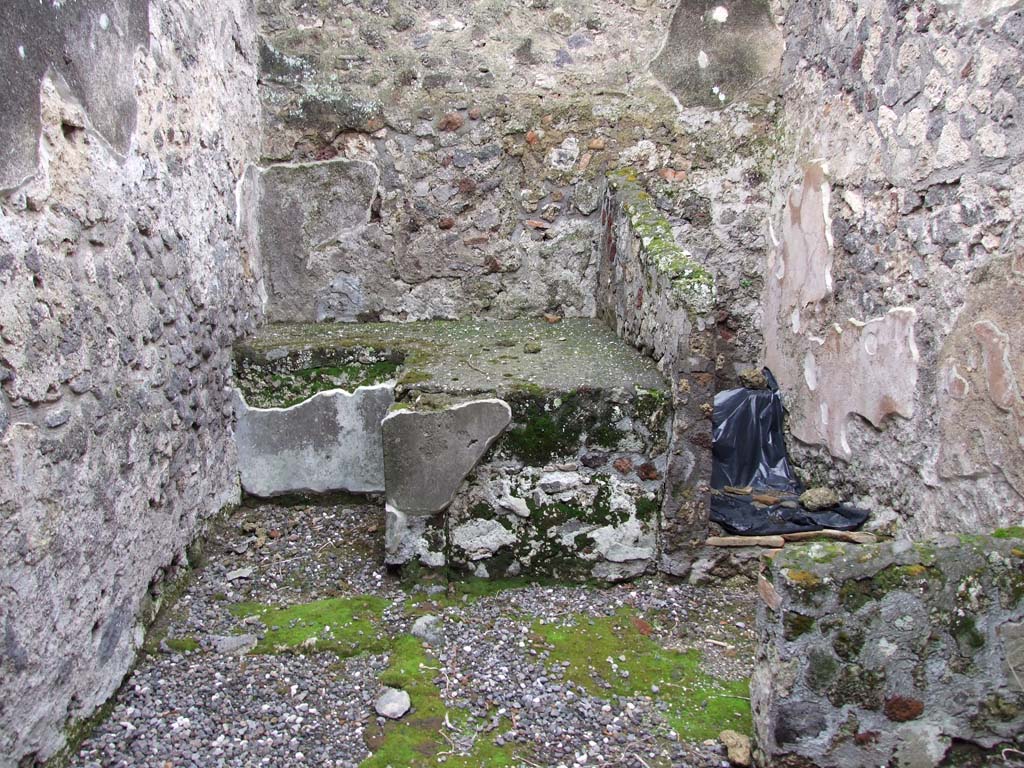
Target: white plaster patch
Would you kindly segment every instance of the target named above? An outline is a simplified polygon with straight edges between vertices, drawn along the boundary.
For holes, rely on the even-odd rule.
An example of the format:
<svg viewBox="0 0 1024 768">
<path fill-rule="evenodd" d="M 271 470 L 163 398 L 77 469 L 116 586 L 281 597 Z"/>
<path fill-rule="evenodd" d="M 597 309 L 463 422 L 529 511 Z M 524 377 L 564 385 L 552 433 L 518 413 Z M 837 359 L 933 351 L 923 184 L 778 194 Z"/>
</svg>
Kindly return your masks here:
<svg viewBox="0 0 1024 768">
<path fill-rule="evenodd" d="M 26 53 L 25 49 L 23 45 L 19 45 L 17 49 L 19 57 L 24 60 L 26 57 Z"/>
<path fill-rule="evenodd" d="M 104 13 L 99 16 L 99 25 L 101 29 L 105 31 L 109 29 L 110 25 L 110 20 L 107 14 Z"/>
<path fill-rule="evenodd" d="M 706 69 L 709 65 L 709 57 L 704 50 L 699 51 L 697 59 L 698 65 L 701 69 Z"/>
<path fill-rule="evenodd" d="M 720 24 L 727 21 L 729 14 L 728 9 L 723 6 L 716 6 L 711 13 L 711 19 Z"/>
<path fill-rule="evenodd" d="M 804 376 L 808 389 L 813 392 L 817 387 L 817 365 L 812 351 L 808 350 L 805 355 L 804 364 Z"/>
<path fill-rule="evenodd" d="M 863 335 L 862 340 L 864 351 L 870 356 L 874 356 L 878 350 L 878 340 L 876 334 L 869 332 Z"/>
</svg>

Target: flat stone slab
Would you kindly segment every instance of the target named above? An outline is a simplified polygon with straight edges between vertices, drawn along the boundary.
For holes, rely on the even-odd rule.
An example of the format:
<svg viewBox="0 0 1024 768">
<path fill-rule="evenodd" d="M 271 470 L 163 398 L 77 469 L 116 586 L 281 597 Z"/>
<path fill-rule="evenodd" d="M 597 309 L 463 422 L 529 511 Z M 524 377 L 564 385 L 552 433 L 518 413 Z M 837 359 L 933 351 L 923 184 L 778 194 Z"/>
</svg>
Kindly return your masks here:
<svg viewBox="0 0 1024 768">
<path fill-rule="evenodd" d="M 382 422 L 386 495 L 388 504 L 408 515 L 428 515 L 441 511 L 449 505 L 462 482 L 495 440 L 510 423 L 512 414 L 509 404 L 497 399 L 486 399 L 459 404 L 436 411 L 398 410 L 387 415 Z"/>
<path fill-rule="evenodd" d="M 399 387 L 425 393 L 442 393 L 462 397 L 485 394 L 505 399 L 510 393 L 532 390 L 572 391 L 582 386 L 598 389 L 632 389 L 667 390 L 667 384 L 654 362 L 620 339 L 601 321 L 586 319 L 568 319 L 554 324 L 541 320 L 491 321 L 438 321 L 402 323 L 322 324 L 273 324 L 260 329 L 252 339 L 237 348 L 236 354 L 252 362 L 271 361 L 304 354 L 308 356 L 324 355 L 324 350 L 347 351 L 350 360 L 402 360 L 397 373 Z"/>
<path fill-rule="evenodd" d="M 303 402 L 287 408 L 251 408 L 240 395 L 236 401 L 237 418 L 236 437 L 242 488 L 249 494 L 264 497 L 300 492 L 318 493 L 342 490 L 352 492 L 380 492 L 384 490 L 383 448 L 380 425 L 394 401 L 394 384 L 380 384 L 358 388 L 352 394 L 341 389 L 322 392 Z"/>
</svg>

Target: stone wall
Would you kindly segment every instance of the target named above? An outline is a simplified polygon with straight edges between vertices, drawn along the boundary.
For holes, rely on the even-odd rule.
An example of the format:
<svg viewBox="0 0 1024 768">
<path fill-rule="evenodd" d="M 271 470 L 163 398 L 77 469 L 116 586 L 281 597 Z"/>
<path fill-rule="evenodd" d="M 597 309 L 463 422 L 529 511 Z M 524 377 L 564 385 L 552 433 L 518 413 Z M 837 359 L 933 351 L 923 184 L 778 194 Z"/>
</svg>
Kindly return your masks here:
<svg viewBox="0 0 1024 768">
<path fill-rule="evenodd" d="M 732 26 L 712 21 L 706 8 L 698 13 L 714 41 L 682 39 L 695 8 L 675 10 L 673 1 L 584 3 L 420 2 L 378 0 L 321 6 L 265 0 L 260 6 L 262 27 L 261 92 L 265 121 L 260 226 L 301 228 L 302 247 L 285 253 L 278 238 L 261 238 L 270 318 L 285 320 L 401 320 L 468 317 L 594 316 L 600 203 L 606 173 L 627 166 L 645 175 L 657 203 L 703 261 L 721 264 L 723 294 L 732 308 L 719 317 L 727 376 L 749 362 L 761 344 L 757 303 L 775 104 L 753 92 L 730 92 L 727 100 L 687 99 L 686 86 L 711 95 L 734 48 L 750 46 L 750 23 L 736 36 L 718 32 Z M 709 66 L 680 86 L 680 55 L 688 51 L 687 67 L 696 61 L 702 43 Z M 329 174 L 362 179 L 352 193 L 322 183 Z M 763 12 L 734 17 L 751 20 L 763 38 Z M 344 208 L 344 226 L 327 214 Z"/>
<path fill-rule="evenodd" d="M 662 505 L 659 568 L 680 577 L 688 573 L 694 549 L 707 537 L 709 484 L 711 472 L 711 418 L 715 386 L 716 330 L 715 322 L 716 296 L 714 279 L 708 269 L 695 261 L 692 253 L 677 244 L 671 225 L 633 175 L 621 172 L 610 177 L 602 208 L 598 302 L 599 315 L 624 339 L 652 357 L 671 384 L 673 411 Z"/>
<path fill-rule="evenodd" d="M 206 518 L 239 497 L 228 392 L 231 342 L 258 317 L 253 286 L 236 231 L 235 185 L 257 150 L 259 116 L 253 12 L 245 1 L 80 0 L 72 5 L 25 0 L 0 7 L 4 91 L 0 215 L 0 680 L 0 766 L 46 759 L 62 746 L 65 726 L 88 716 L 115 691 L 132 661 L 165 576 L 184 563 L 184 550 Z"/>
<path fill-rule="evenodd" d="M 1021 397 L 1024 280 L 1018 224 L 1024 209 L 1024 129 L 1016 115 L 1024 92 L 1019 79 L 1024 12 L 1011 2 L 825 2 L 798 0 L 781 4 L 787 44 L 784 62 L 784 151 L 775 176 L 764 292 L 765 361 L 779 378 L 789 411 L 793 453 L 815 481 L 841 486 L 850 495 L 865 494 L 896 510 L 909 533 L 943 530 L 977 531 L 1019 522 L 1024 514 L 1024 401 Z"/>
<path fill-rule="evenodd" d="M 1024 727 L 1024 552 L 1021 527 L 1000 532 L 997 537 L 949 537 L 931 545 L 902 541 L 861 547 L 839 544 L 791 545 L 765 564 L 760 583 L 759 649 L 750 689 L 761 764 L 796 768 L 895 765 L 904 768 L 933 768 L 940 765 L 998 765 L 1008 761 L 1001 751 L 1008 746 L 1018 756 Z"/>
</svg>

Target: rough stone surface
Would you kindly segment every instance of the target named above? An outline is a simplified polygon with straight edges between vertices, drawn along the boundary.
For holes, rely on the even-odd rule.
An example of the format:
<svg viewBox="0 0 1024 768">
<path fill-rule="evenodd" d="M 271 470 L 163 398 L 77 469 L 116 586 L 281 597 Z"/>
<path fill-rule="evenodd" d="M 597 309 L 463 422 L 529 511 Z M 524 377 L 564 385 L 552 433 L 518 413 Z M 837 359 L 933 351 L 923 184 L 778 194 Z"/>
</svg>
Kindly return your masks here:
<svg viewBox="0 0 1024 768">
<path fill-rule="evenodd" d="M 817 487 L 809 489 L 799 496 L 799 500 L 800 504 L 810 511 L 815 511 L 837 506 L 841 500 L 839 496 L 833 489 L 825 487 Z"/>
<path fill-rule="evenodd" d="M 69 763 L 72 768 L 166 768 L 166 763 L 203 766 L 256 764 L 350 768 L 366 763 L 418 768 L 436 765 L 438 753 L 454 749 L 445 762 L 475 767 L 495 760 L 513 765 L 572 766 L 586 752 L 587 764 L 629 765 L 640 748 L 650 765 L 722 768 L 724 751 L 717 742 L 694 740 L 673 715 L 701 707 L 711 694 L 741 693 L 753 659 L 755 605 L 751 593 L 714 584 L 699 589 L 654 578 L 615 588 L 521 582 L 514 588 L 477 591 L 481 584 L 409 582 L 387 569 L 381 559 L 382 508 L 376 503 L 281 505 L 270 502 L 233 509 L 205 542 L 203 564 L 177 602 L 170 604 L 146 643 L 161 648 L 143 656 L 113 701 L 110 716 L 96 728 Z M 282 637 L 249 611 L 280 607 L 301 611 L 319 604 L 331 613 L 331 605 L 359 605 L 359 614 L 323 616 L 295 625 L 290 652 L 273 652 L 266 644 Z M 593 672 L 581 660 L 569 668 L 556 660 L 544 635 L 553 630 L 572 643 L 581 635 L 602 643 L 608 635 L 593 624 L 614 625 L 621 651 L 592 654 Z M 373 708 L 383 679 L 409 692 L 413 709 L 399 721 L 382 722 Z M 417 650 L 408 637 L 409 625 L 424 610 L 445 621 L 442 643 Z M 215 653 L 204 638 L 235 633 L 263 635 L 264 644 L 242 658 Z M 688 684 L 692 657 L 715 682 L 692 689 Z M 223 573 L 244 568 L 254 569 L 252 580 L 226 585 Z M 645 663 L 669 657 L 679 663 L 649 675 Z M 315 641 L 333 636 L 342 641 L 332 652 Z M 623 660 L 634 674 L 621 676 Z M 413 666 L 402 664 L 414 650 Z"/>
<path fill-rule="evenodd" d="M 750 99 L 754 90 L 761 96 L 774 94 L 773 77 L 778 74 L 783 45 L 783 35 L 775 25 L 769 0 L 736 0 L 717 4 L 699 0 L 681 0 L 676 5 L 668 34 L 656 59 L 652 62 L 651 69 L 683 106 L 721 107 L 737 99 Z"/>
<path fill-rule="evenodd" d="M 4 639 L 0 668 L 0 766 L 46 760 L 63 745 L 65 727 L 90 715 L 120 686 L 167 579 L 186 560 L 185 549 L 209 516 L 238 498 L 237 462 L 231 435 L 230 346 L 259 316 L 251 260 L 236 230 L 236 184 L 257 153 L 259 117 L 254 20 L 248 2 L 48 2 L 3 2 L 0 23 L 3 94 L 0 149 L 0 343 L 0 625 Z"/>
<path fill-rule="evenodd" d="M 673 417 L 660 522 L 659 568 L 676 576 L 687 576 L 696 548 L 708 534 L 709 490 L 711 467 L 711 417 L 717 366 L 715 311 L 717 295 L 713 276 L 690 251 L 677 244 L 672 226 L 633 175 L 622 173 L 611 176 L 603 204 L 598 293 L 599 313 L 623 339 L 652 356 L 671 383 Z"/>
<path fill-rule="evenodd" d="M 752 755 L 750 738 L 733 730 L 726 730 L 721 733 L 719 738 L 727 749 L 727 758 L 732 765 L 742 767 L 746 767 L 751 765 Z"/>
<path fill-rule="evenodd" d="M 1020 630 L 1024 609 L 1024 550 L 1021 539 L 966 536 L 961 540 L 948 536 L 941 540 L 916 544 L 905 540 L 863 546 L 835 543 L 788 546 L 763 567 L 758 624 L 761 637 L 751 688 L 758 751 L 767 764 L 802 764 L 829 767 L 888 764 L 938 766 L 954 748 L 977 749 L 984 765 L 998 759 L 1002 746 L 1020 749 L 1024 723 L 1024 696 L 1020 684 Z"/>
<path fill-rule="evenodd" d="M 847 497 L 868 496 L 897 512 L 900 524 L 910 535 L 940 530 L 974 532 L 1019 522 L 1024 514 L 1021 378 L 1024 374 L 1020 307 L 1024 299 L 1020 238 L 1015 224 L 1024 214 L 1022 124 L 1008 119 L 1024 98 L 1019 76 L 1024 15 L 1017 4 L 994 2 L 919 3 L 904 9 L 886 3 L 796 1 L 777 4 L 786 38 L 782 77 L 785 82 L 778 160 L 771 184 L 774 194 L 763 296 L 766 359 L 778 377 L 791 418 L 793 456 L 817 482 L 837 486 Z"/>
<path fill-rule="evenodd" d="M 122 156 L 127 152 L 136 126 L 137 110 L 133 79 L 133 62 L 138 48 L 148 45 L 149 0 L 80 0 L 72 11 L 32 2 L 6 2 L 0 10 L 0 49 L 5 51 L 0 77 L 4 83 L 4 119 L 0 125 L 0 190 L 14 190 L 37 172 L 41 123 L 39 84 L 46 74 L 59 84 L 69 99 L 82 106 L 94 130 Z"/>
<path fill-rule="evenodd" d="M 383 491 L 385 475 L 381 424 L 394 400 L 394 383 L 358 388 L 352 393 L 342 390 L 320 392 L 302 403 L 286 408 L 251 408 L 240 395 L 236 401 L 237 406 L 235 436 L 241 485 L 247 493 L 262 497 L 298 492 L 324 492 L 341 490 L 362 493 Z"/>
<path fill-rule="evenodd" d="M 410 630 L 412 635 L 422 640 L 426 643 L 433 646 L 437 646 L 442 644 L 444 639 L 443 628 L 443 620 L 439 617 L 431 614 L 427 614 L 417 618 L 413 623 Z"/>
<path fill-rule="evenodd" d="M 387 415 L 382 422 L 386 495 L 389 505 L 409 515 L 430 515 L 443 510 L 450 504 L 461 483 L 509 423 L 513 414 L 507 403 L 497 399 L 483 399 L 459 404 L 437 411 L 398 410 Z"/>
<path fill-rule="evenodd" d="M 361 237 L 370 222 L 372 205 L 376 195 L 380 172 L 374 164 L 363 161 L 332 160 L 321 163 L 278 164 L 262 169 L 255 179 L 259 224 L 256 236 L 267 297 L 267 320 L 272 321 L 355 321 L 370 317 L 367 297 L 379 292 L 369 280 L 378 263 L 377 254 L 366 248 Z"/>
<path fill-rule="evenodd" d="M 316 246 L 308 265 L 293 260 L 308 291 L 296 298 L 309 309 L 316 295 L 321 317 L 394 321 L 467 317 L 594 316 L 598 264 L 594 245 L 605 174 L 619 168 L 635 168 L 645 176 L 652 196 L 677 229 L 721 263 L 723 290 L 736 299 L 720 320 L 727 343 L 723 371 L 732 376 L 733 362 L 750 365 L 760 342 L 757 296 L 768 186 L 765 182 L 776 113 L 774 104 L 733 91 L 727 111 L 707 86 L 715 107 L 693 107 L 681 113 L 648 66 L 666 43 L 675 10 L 671 2 L 528 4 L 471 3 L 448 7 L 405 2 L 326 5 L 269 0 L 258 5 L 262 24 L 261 91 L 265 123 L 262 155 L 265 172 L 301 163 L 303 171 L 283 171 L 278 197 L 309 197 L 314 230 L 337 231 L 324 204 L 336 196 L 314 180 L 318 164 L 357 163 L 377 168 L 376 198 L 367 184 L 351 201 L 369 217 L 339 241 Z M 746 29 L 745 11 L 739 7 L 722 29 Z"/>
<path fill-rule="evenodd" d="M 473 321 L 396 324 L 320 325 L 268 325 L 252 336 L 236 353 L 249 392 L 264 392 L 263 380 L 310 370 L 344 370 L 352 360 L 363 360 L 372 368 L 392 359 L 403 361 L 390 371 L 398 381 L 398 402 L 382 423 L 387 504 L 385 532 L 387 563 L 397 566 L 415 561 L 432 568 L 448 565 L 479 576 L 529 574 L 621 581 L 650 569 L 657 553 L 658 515 L 668 462 L 666 455 L 672 408 L 666 382 L 655 366 L 599 322 L 569 319 L 553 324 L 546 321 Z M 542 347 L 538 354 L 525 352 L 531 342 Z"/>
<path fill-rule="evenodd" d="M 374 704 L 375 711 L 380 715 L 389 719 L 400 719 L 410 710 L 411 702 L 409 694 L 403 690 L 385 687 L 376 700 Z"/>
</svg>

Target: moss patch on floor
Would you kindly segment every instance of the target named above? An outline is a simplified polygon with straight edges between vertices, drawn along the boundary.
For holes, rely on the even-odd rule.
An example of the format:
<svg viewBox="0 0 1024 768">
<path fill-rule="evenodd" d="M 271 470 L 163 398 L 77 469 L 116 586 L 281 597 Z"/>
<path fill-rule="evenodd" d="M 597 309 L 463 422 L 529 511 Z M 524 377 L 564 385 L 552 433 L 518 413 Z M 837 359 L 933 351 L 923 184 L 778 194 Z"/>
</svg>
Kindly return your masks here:
<svg viewBox="0 0 1024 768">
<path fill-rule="evenodd" d="M 254 649 L 254 653 L 271 653 L 297 650 L 310 651 L 330 651 L 342 656 L 352 656 L 364 652 L 382 652 L 389 646 L 382 628 L 382 613 L 391 602 L 382 598 L 370 596 L 331 598 L 283 608 L 248 602 L 239 603 L 231 607 L 232 614 L 239 618 L 256 615 L 267 628 L 265 634 Z"/>
<path fill-rule="evenodd" d="M 394 641 L 388 668 L 381 676 L 381 684 L 406 691 L 410 695 L 411 711 L 400 720 L 387 722 L 383 728 L 372 725 L 367 734 L 367 744 L 374 752 L 359 768 L 371 768 L 435 766 L 443 760 L 444 765 L 459 768 L 502 768 L 519 764 L 511 746 L 497 746 L 493 737 L 502 731 L 500 727 L 489 733 L 479 733 L 463 754 L 454 745 L 463 742 L 466 733 L 472 730 L 465 711 L 447 709 L 434 682 L 438 663 L 430 658 L 418 640 L 410 635 L 402 635 Z"/>
<path fill-rule="evenodd" d="M 679 652 L 664 648 L 650 636 L 652 626 L 628 609 L 623 609 L 612 616 L 595 618 L 579 615 L 554 624 L 537 621 L 533 625 L 535 643 L 550 651 L 549 661 L 555 664 L 567 662 L 566 677 L 599 697 L 644 695 L 653 697 L 667 705 L 666 718 L 680 738 L 697 741 L 716 737 L 722 730 L 731 729 L 743 733 L 752 732 L 748 680 L 724 681 L 716 679 L 702 671 L 700 651 Z"/>
<path fill-rule="evenodd" d="M 474 602 L 479 599 L 494 596 L 510 590 L 523 589 L 534 586 L 558 586 L 565 583 L 561 580 L 540 576 L 489 578 L 482 578 L 452 573 L 445 592 L 433 594 L 417 592 L 409 596 L 404 603 L 407 615 L 419 615 L 429 612 L 437 612 L 446 608 Z"/>
<path fill-rule="evenodd" d="M 194 637 L 188 636 L 182 637 L 167 637 L 165 641 L 168 648 L 175 652 L 181 653 L 197 651 L 200 647 L 199 643 Z"/>
</svg>

